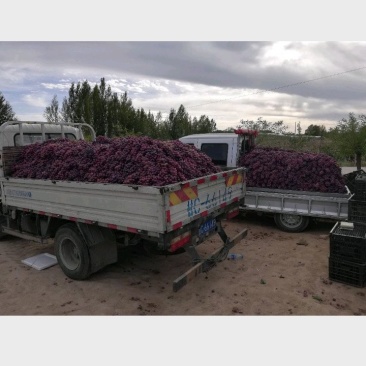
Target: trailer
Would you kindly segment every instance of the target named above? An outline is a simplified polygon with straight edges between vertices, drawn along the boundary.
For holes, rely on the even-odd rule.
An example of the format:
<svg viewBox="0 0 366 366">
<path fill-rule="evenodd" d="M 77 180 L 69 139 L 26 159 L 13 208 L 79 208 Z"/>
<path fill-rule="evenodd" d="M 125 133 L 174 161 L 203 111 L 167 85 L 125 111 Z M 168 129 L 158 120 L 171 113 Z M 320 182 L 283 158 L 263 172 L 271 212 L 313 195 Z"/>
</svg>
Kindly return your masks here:
<svg viewBox="0 0 366 366">
<path fill-rule="evenodd" d="M 8 126 L 18 125 L 20 132 L 19 146 L 1 146 L 1 161 L 0 172 L 2 233 L 42 243 L 54 243 L 57 261 L 64 273 L 69 277 L 76 280 L 85 280 L 92 274 L 117 261 L 117 244 L 125 246 L 134 245 L 143 242 L 159 251 L 173 253 L 181 250 L 189 254 L 191 258 L 192 267 L 173 282 L 173 290 L 177 291 L 201 272 L 206 272 L 225 259 L 230 249 L 247 235 L 247 229 L 244 229 L 231 239 L 224 231 L 221 221 L 238 216 L 245 194 L 245 168 L 239 168 L 161 187 L 118 184 L 112 184 L 13 178 L 9 174 L 11 165 L 24 144 L 24 135 L 28 124 L 38 125 L 44 140 L 47 129 L 47 122 L 15 122 L 8 122 L 0 127 L 0 135 L 6 133 Z M 222 239 L 223 245 L 208 257 L 202 258 L 197 251 L 197 246 L 207 241 L 210 236 L 217 234 Z M 67 127 L 74 128 L 89 127 L 92 138 L 95 139 L 94 130 L 88 125 L 83 124 L 79 125 L 59 126 L 63 136 Z M 78 137 L 83 138 L 83 133 L 79 131 Z"/>
<path fill-rule="evenodd" d="M 339 221 L 340 220 L 347 220 L 348 212 L 348 201 L 352 198 L 352 193 L 349 188 L 345 185 L 346 193 L 343 194 L 272 189 L 246 186 L 245 203 L 240 207 L 241 213 L 250 212 L 255 212 L 259 215 L 267 214 L 273 217 L 277 227 L 283 231 L 290 232 L 302 232 L 307 228 L 311 220 L 323 219 Z M 255 147 L 258 131 L 252 130 L 243 130 L 236 133 L 209 133 L 197 134 L 185 136 L 179 139 L 181 142 L 193 145 L 198 149 L 204 152 L 211 158 L 213 162 L 223 170 L 232 169 L 239 166 L 239 162 L 242 156 L 250 151 Z"/>
<path fill-rule="evenodd" d="M 291 232 L 300 232 L 306 229 L 311 218 L 316 219 L 326 219 L 338 221 L 348 220 L 348 202 L 352 195 L 347 187 L 347 193 L 343 194 L 328 193 L 284 190 L 277 190 L 261 188 L 247 187 L 244 205 L 240 207 L 242 212 L 253 211 L 273 215 L 276 225 L 284 231 Z"/>
</svg>

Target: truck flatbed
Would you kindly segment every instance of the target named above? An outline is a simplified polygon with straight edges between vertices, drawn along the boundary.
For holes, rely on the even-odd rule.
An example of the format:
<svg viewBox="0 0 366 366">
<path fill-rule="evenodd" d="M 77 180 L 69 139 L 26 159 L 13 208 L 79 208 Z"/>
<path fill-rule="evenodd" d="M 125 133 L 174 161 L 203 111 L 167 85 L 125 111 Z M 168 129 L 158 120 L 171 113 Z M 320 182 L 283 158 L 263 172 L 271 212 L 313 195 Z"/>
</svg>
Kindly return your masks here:
<svg viewBox="0 0 366 366">
<path fill-rule="evenodd" d="M 282 190 L 253 187 L 246 187 L 245 205 L 241 207 L 241 211 L 254 211 L 274 214 L 277 218 L 276 222 L 282 228 L 291 230 L 296 231 L 296 222 L 301 227 L 301 221 L 307 221 L 308 217 L 339 220 L 347 220 L 348 214 L 348 201 L 353 196 L 346 186 L 347 192 L 343 194 L 300 191 Z"/>
<path fill-rule="evenodd" d="M 180 183 L 160 187 L 94 183 L 41 180 L 10 178 L 0 178 L 2 189 L 2 202 L 4 206 L 20 209 L 49 216 L 56 216 L 75 221 L 84 221 L 121 230 L 136 232 L 144 232 L 150 236 L 156 236 L 174 230 L 191 222 L 200 217 L 205 217 L 216 210 L 227 206 L 242 199 L 244 186 L 243 169 L 237 169 L 219 173 Z"/>
</svg>

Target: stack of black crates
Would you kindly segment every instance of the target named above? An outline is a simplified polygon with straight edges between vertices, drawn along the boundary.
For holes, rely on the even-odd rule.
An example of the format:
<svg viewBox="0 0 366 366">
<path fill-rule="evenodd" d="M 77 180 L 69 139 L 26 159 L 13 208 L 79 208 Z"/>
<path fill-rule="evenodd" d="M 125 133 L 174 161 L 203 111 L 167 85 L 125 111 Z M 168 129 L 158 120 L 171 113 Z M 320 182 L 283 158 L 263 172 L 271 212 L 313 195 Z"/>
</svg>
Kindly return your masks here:
<svg viewBox="0 0 366 366">
<path fill-rule="evenodd" d="M 353 193 L 348 204 L 348 222 L 338 222 L 332 229 L 330 233 L 329 277 L 331 280 L 347 284 L 358 287 L 365 287 L 366 283 L 366 173 L 362 172 L 355 177 L 351 192 Z"/>
</svg>

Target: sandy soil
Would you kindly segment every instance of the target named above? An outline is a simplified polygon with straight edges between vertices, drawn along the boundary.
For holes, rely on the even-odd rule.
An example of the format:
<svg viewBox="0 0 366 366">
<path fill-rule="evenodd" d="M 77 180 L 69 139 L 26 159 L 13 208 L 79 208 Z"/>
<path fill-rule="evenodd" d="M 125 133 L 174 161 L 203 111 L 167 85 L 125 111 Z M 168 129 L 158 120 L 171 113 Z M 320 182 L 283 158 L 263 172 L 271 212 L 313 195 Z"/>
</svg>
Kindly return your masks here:
<svg viewBox="0 0 366 366">
<path fill-rule="evenodd" d="M 190 267 L 190 257 L 185 253 L 173 256 L 149 255 L 137 248 L 119 250 L 119 262 L 109 266 L 85 281 L 74 281 L 65 276 L 58 265 L 39 271 L 24 264 L 20 260 L 42 253 L 54 254 L 52 245 L 46 246 L 11 237 L 3 238 L 0 243 L 0 315 L 228 315 L 366 315 L 366 289 L 330 281 L 328 275 L 329 233 L 334 223 L 313 224 L 303 233 L 291 234 L 280 231 L 271 219 L 254 216 L 244 216 L 224 224 L 227 233 L 232 237 L 243 228 L 248 228 L 248 235 L 230 251 L 244 255 L 244 259 L 235 261 L 226 260 L 218 264 L 213 270 L 201 274 L 176 293 L 172 289 L 172 282 Z M 216 234 L 209 242 L 200 247 L 201 255 L 209 255 L 221 242 Z"/>
</svg>

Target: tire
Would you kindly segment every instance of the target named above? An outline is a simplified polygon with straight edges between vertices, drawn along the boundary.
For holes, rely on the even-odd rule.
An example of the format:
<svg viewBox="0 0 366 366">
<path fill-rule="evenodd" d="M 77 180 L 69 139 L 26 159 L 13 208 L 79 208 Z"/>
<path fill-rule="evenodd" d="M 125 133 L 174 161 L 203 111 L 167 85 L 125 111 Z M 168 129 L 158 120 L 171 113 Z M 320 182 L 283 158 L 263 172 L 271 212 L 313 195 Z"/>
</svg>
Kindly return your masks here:
<svg viewBox="0 0 366 366">
<path fill-rule="evenodd" d="M 65 224 L 58 229 L 55 236 L 55 254 L 62 271 L 70 278 L 76 280 L 83 280 L 89 277 L 91 273 L 90 257 L 87 245 L 81 235 L 77 228 L 74 224 Z"/>
<path fill-rule="evenodd" d="M 275 214 L 274 219 L 277 226 L 277 227 L 283 231 L 296 233 L 297 232 L 301 232 L 305 230 L 308 226 L 310 221 L 308 216 L 304 216 L 292 214 Z"/>
</svg>

